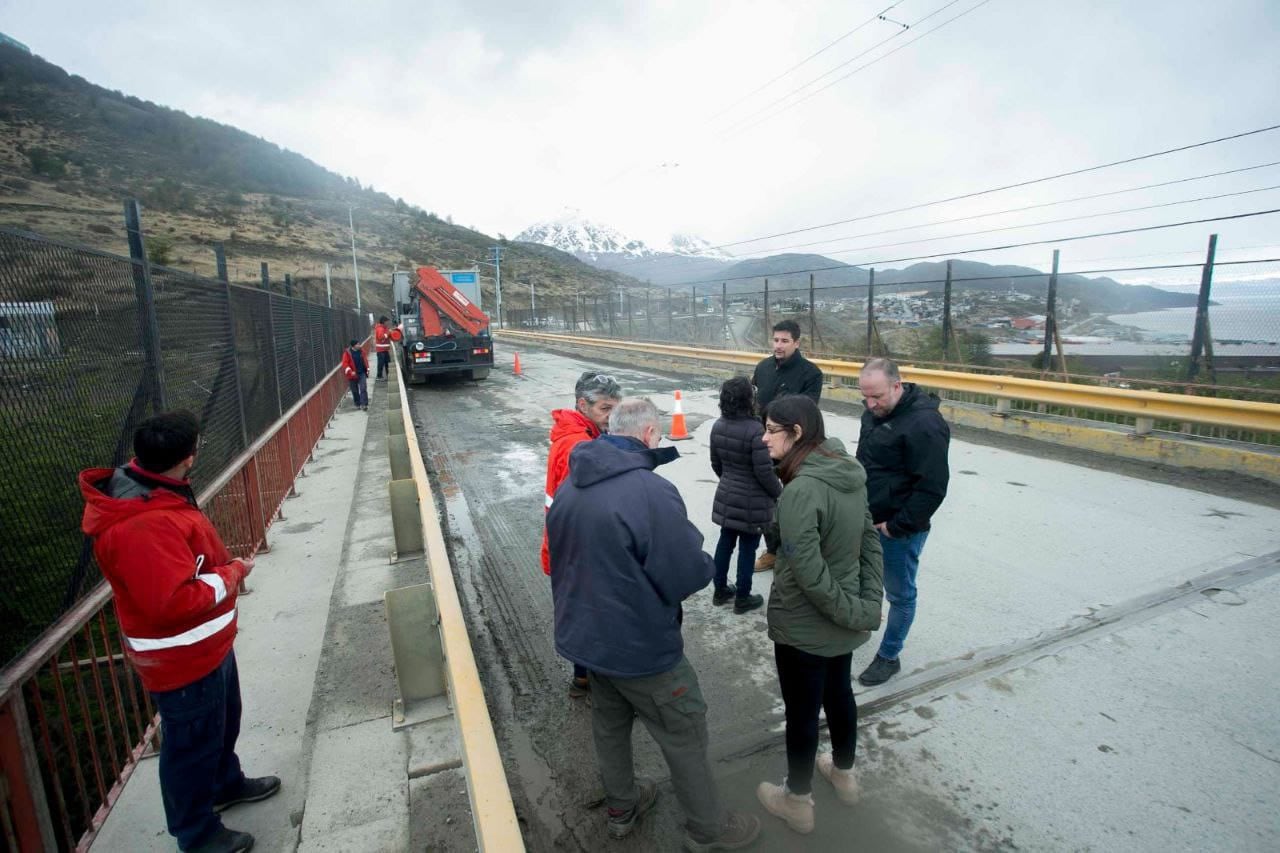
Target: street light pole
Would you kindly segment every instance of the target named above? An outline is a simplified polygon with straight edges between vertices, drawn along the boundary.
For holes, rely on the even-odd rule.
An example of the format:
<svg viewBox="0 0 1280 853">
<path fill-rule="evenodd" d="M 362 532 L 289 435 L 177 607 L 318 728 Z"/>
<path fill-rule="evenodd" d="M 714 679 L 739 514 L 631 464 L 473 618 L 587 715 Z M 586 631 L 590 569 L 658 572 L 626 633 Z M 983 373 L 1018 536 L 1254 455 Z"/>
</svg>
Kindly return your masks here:
<svg viewBox="0 0 1280 853">
<path fill-rule="evenodd" d="M 496 309 L 500 328 L 505 328 L 502 311 L 501 270 L 501 254 L 502 250 L 500 246 L 494 246 L 492 249 L 494 259 L 495 275 L 495 285 Z"/>
<path fill-rule="evenodd" d="M 353 267 L 355 286 L 356 307 L 357 313 L 361 312 L 361 304 L 360 285 L 357 260 L 352 208 L 349 204 L 349 223 L 351 242 L 353 261 Z"/>
</svg>

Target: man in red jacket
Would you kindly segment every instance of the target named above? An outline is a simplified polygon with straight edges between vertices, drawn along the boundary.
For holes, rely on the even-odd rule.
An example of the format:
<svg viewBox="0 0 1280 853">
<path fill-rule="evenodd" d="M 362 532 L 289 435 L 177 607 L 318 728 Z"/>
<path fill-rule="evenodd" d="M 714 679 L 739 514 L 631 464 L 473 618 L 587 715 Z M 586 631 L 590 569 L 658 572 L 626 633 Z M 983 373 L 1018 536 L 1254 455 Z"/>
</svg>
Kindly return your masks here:
<svg viewBox="0 0 1280 853">
<path fill-rule="evenodd" d="M 376 380 L 380 381 L 386 379 L 389 374 L 389 365 L 391 342 L 389 319 L 385 316 L 381 316 L 375 327 L 374 336 L 376 359 Z"/>
<path fill-rule="evenodd" d="M 238 587 L 254 566 L 253 558 L 232 558 L 209 519 L 199 510 L 188 476 L 195 461 L 199 430 L 195 417 L 188 412 L 170 412 L 145 420 L 134 433 L 135 460 L 119 468 L 87 469 L 80 474 L 79 483 L 86 505 L 81 528 L 93 539 L 94 554 L 114 594 L 114 604 L 125 650 L 159 711 L 163 726 L 159 773 L 167 826 L 182 851 L 232 853 L 251 849 L 254 836 L 224 828 L 218 813 L 236 804 L 266 799 L 281 789 L 278 777 L 246 778 L 235 752 L 241 717 L 240 689 L 233 646 L 236 630 Z"/>
<path fill-rule="evenodd" d="M 591 440 L 606 432 L 610 414 L 622 398 L 622 391 L 618 382 L 611 376 L 594 371 L 587 371 L 580 376 L 575 386 L 575 409 L 555 409 L 551 413 L 553 424 L 550 434 L 551 446 L 548 459 L 545 493 L 544 512 L 552 506 L 556 491 L 569 474 L 569 457 L 572 450 L 579 442 Z M 587 671 L 575 663 L 569 694 L 572 698 L 585 698 L 590 684 Z M 544 574 L 551 575 L 552 565 L 545 528 L 541 549 L 541 560 Z"/>
</svg>

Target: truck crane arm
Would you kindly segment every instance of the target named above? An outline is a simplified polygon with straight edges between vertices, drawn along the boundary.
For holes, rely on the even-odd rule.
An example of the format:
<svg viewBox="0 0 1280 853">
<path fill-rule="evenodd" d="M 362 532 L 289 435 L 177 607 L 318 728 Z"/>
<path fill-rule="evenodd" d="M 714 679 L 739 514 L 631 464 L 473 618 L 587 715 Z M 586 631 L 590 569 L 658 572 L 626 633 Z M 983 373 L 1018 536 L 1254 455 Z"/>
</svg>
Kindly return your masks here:
<svg viewBox="0 0 1280 853">
<path fill-rule="evenodd" d="M 474 305 L 466 296 L 443 277 L 436 269 L 429 267 L 418 267 L 414 289 L 420 299 L 442 312 L 462 330 L 473 336 L 488 332 L 489 318 Z M 426 335 L 440 335 L 446 333 L 435 310 L 423 310 L 418 313 Z"/>
</svg>

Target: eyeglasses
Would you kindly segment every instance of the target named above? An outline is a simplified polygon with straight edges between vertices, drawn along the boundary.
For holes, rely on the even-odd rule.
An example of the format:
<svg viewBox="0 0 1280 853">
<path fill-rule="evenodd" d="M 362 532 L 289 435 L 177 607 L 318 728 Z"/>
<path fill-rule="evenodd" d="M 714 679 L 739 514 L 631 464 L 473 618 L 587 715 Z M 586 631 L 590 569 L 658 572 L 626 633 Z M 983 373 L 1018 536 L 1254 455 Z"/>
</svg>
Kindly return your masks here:
<svg viewBox="0 0 1280 853">
<path fill-rule="evenodd" d="M 616 384 L 616 380 L 612 376 L 605 374 L 598 374 L 591 378 L 593 382 L 604 384 Z"/>
<path fill-rule="evenodd" d="M 765 430 L 771 434 L 776 434 L 785 433 L 790 431 L 787 427 L 776 425 L 766 425 Z"/>
</svg>

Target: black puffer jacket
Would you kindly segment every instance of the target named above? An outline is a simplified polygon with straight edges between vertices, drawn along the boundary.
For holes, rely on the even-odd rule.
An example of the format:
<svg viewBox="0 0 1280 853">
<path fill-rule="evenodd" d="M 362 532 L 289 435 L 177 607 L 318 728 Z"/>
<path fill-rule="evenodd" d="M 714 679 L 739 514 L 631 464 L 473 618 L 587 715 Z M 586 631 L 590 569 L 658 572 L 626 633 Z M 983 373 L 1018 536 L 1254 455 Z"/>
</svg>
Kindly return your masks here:
<svg viewBox="0 0 1280 853">
<path fill-rule="evenodd" d="M 763 426 L 758 419 L 748 416 L 718 419 L 713 426 L 710 443 L 711 466 L 720 480 L 714 499 L 712 518 L 715 524 L 745 533 L 761 533 L 773 520 L 776 501 L 783 487 L 774 470 L 773 463 L 762 440 Z"/>
<path fill-rule="evenodd" d="M 895 539 L 931 529 L 930 520 L 945 498 L 949 481 L 948 453 L 950 436 L 949 427 L 939 411 L 939 398 L 924 392 L 915 383 L 903 383 L 904 392 L 898 403 L 885 419 L 876 418 L 868 409 L 861 417 L 861 431 L 856 456 L 866 470 L 868 502 L 874 523 L 887 522 L 888 533 Z"/>
</svg>

